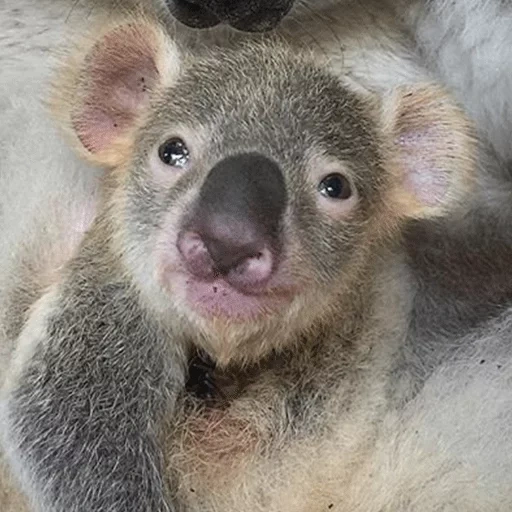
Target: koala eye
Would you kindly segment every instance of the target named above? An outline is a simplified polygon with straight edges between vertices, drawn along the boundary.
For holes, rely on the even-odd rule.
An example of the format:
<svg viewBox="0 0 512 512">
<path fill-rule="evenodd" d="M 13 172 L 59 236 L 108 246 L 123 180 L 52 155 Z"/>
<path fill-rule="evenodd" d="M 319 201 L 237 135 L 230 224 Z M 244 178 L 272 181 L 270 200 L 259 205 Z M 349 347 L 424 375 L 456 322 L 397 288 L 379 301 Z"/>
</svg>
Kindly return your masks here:
<svg viewBox="0 0 512 512">
<path fill-rule="evenodd" d="M 343 175 L 337 173 L 333 173 L 324 177 L 319 184 L 318 187 L 319 192 L 324 196 L 332 199 L 345 200 L 350 198 L 352 194 L 352 189 L 349 180 Z"/>
<path fill-rule="evenodd" d="M 164 164 L 175 167 L 182 168 L 188 163 L 189 157 L 189 151 L 184 141 L 179 138 L 170 138 L 161 145 L 158 150 L 158 154 L 160 159 Z"/>
</svg>

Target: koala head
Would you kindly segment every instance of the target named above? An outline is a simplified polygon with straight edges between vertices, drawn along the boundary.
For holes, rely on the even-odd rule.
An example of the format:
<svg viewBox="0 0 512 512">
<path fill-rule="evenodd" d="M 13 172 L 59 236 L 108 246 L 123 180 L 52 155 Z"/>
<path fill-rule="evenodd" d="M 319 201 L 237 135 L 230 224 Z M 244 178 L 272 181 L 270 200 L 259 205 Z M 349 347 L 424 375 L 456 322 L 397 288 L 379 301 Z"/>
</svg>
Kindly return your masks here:
<svg viewBox="0 0 512 512">
<path fill-rule="evenodd" d="M 350 304 L 373 278 L 375 254 L 396 240 L 400 227 L 407 219 L 442 216 L 464 196 L 472 177 L 473 141 L 467 120 L 441 89 L 429 84 L 391 91 L 383 99 L 366 95 L 342 76 L 337 76 L 311 55 L 299 55 L 279 42 L 252 43 L 233 48 L 183 49 L 154 23 L 140 20 L 101 30 L 82 57 L 70 60 L 59 84 L 56 111 L 86 159 L 111 170 L 113 185 L 107 214 L 113 219 L 115 251 L 147 307 L 179 333 L 203 347 L 221 364 L 237 359 L 252 360 L 295 341 L 327 322 L 333 313 Z"/>
</svg>

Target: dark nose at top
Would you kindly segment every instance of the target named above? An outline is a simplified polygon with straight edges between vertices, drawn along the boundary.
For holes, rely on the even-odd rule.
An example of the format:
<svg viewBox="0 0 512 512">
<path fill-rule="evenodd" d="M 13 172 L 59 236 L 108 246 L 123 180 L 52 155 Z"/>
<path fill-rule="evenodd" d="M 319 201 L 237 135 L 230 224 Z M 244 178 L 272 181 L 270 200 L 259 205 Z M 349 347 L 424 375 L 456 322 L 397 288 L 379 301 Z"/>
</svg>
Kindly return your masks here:
<svg viewBox="0 0 512 512">
<path fill-rule="evenodd" d="M 246 153 L 226 158 L 212 168 L 201 188 L 197 204 L 183 231 L 195 233 L 207 252 L 213 266 L 219 272 L 225 274 L 236 268 L 243 268 L 243 264 L 252 259 L 260 260 L 260 266 L 271 258 L 273 262 L 280 248 L 279 234 L 281 222 L 286 205 L 286 191 L 283 176 L 276 162 L 262 155 L 255 153 Z M 203 253 L 200 261 L 205 261 Z"/>
<path fill-rule="evenodd" d="M 290 9 L 293 4 L 293 0 L 166 0 L 172 14 L 181 22 L 194 28 L 204 28 L 213 26 L 221 22 L 225 22 L 242 31 L 256 32 L 269 30 L 275 28 Z"/>
</svg>

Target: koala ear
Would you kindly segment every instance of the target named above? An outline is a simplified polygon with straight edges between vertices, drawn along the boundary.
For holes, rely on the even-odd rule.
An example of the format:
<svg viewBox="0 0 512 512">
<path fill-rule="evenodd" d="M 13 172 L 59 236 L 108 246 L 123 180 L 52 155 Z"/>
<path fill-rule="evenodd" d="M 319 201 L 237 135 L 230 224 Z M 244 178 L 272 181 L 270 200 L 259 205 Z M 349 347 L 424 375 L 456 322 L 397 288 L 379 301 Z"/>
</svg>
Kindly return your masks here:
<svg viewBox="0 0 512 512">
<path fill-rule="evenodd" d="M 386 165 L 392 175 L 392 205 L 398 216 L 408 218 L 423 218 L 441 216 L 445 214 L 464 198 L 472 186 L 475 174 L 477 145 L 472 126 L 462 111 L 440 87 L 431 85 L 397 88 L 383 103 L 383 125 L 387 146 Z"/>
<path fill-rule="evenodd" d="M 129 153 L 136 129 L 143 119 L 149 105 L 150 96 L 154 90 L 176 77 L 179 67 L 179 53 L 177 48 L 158 26 L 148 21 L 131 21 L 108 28 L 94 38 L 88 49 L 70 58 L 54 88 L 53 109 L 57 116 L 65 119 L 65 124 L 79 142 L 82 150 L 88 160 L 104 166 L 116 166 L 121 164 Z"/>
</svg>

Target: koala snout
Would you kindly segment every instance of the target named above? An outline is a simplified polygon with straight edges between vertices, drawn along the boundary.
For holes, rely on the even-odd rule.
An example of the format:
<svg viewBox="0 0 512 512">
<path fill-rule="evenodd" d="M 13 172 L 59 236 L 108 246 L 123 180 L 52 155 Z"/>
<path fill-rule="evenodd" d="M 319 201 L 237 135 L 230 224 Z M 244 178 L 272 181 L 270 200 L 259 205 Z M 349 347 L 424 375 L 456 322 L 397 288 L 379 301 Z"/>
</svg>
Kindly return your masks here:
<svg viewBox="0 0 512 512">
<path fill-rule="evenodd" d="M 238 155 L 224 159 L 211 170 L 200 191 L 198 201 L 178 237 L 178 249 L 188 269 L 194 276 L 204 279 L 222 277 L 235 287 L 243 289 L 264 284 L 271 276 L 281 248 L 280 226 L 286 205 L 286 191 L 282 174 L 277 164 L 266 157 L 254 153 Z"/>
<path fill-rule="evenodd" d="M 200 234 L 188 231 L 179 235 L 178 248 L 189 270 L 195 276 L 203 279 L 214 278 L 218 276 L 222 276 L 235 287 L 241 289 L 264 284 L 272 274 L 274 258 L 271 251 L 257 242 L 240 240 L 232 236 L 220 237 L 214 239 L 205 237 Z"/>
<path fill-rule="evenodd" d="M 226 22 L 238 30 L 250 32 L 262 32 L 275 28 L 293 5 L 293 0 L 167 0 L 170 11 L 181 22 L 194 28 L 207 28 L 222 22 Z"/>
</svg>

